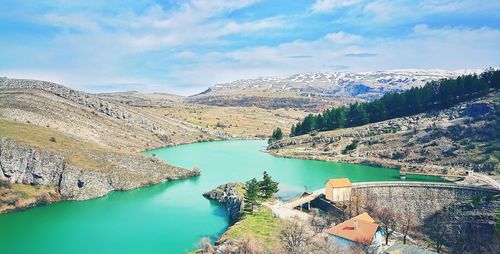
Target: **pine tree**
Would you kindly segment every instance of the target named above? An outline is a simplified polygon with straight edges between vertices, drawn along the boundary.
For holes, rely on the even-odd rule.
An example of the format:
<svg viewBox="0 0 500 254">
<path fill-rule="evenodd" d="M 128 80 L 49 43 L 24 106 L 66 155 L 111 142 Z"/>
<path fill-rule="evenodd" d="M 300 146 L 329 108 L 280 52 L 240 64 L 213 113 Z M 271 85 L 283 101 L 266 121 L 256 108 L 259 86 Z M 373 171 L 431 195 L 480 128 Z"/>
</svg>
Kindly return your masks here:
<svg viewBox="0 0 500 254">
<path fill-rule="evenodd" d="M 283 134 L 281 129 L 279 127 L 277 128 L 273 131 L 272 135 L 269 139 L 268 142 L 269 144 L 275 141 L 280 140 L 283 138 Z"/>
<path fill-rule="evenodd" d="M 283 138 L 283 134 L 281 129 L 278 126 L 278 129 L 277 127 L 273 133 L 272 138 L 276 140 L 281 140 Z"/>
<path fill-rule="evenodd" d="M 259 192 L 260 189 L 259 182 L 254 178 L 246 182 L 247 188 L 244 197 L 245 205 L 245 209 L 250 211 L 250 213 L 253 213 L 254 209 L 255 204 L 256 205 Z"/>
<path fill-rule="evenodd" d="M 444 79 L 437 81 L 432 81 L 419 88 L 412 88 L 406 91 L 399 93 L 393 92 L 385 94 L 382 98 L 366 103 L 356 103 L 349 106 L 326 110 L 321 114 L 316 115 L 310 114 L 293 126 L 292 125 L 291 136 L 303 135 L 315 130 L 333 130 L 341 128 L 352 127 L 399 117 L 412 115 L 431 110 L 446 108 L 467 100 L 485 95 L 492 90 L 496 90 L 500 88 L 500 69 L 488 69 L 480 75 L 466 75 L 458 77 L 454 79 Z"/>
<path fill-rule="evenodd" d="M 278 182 L 273 181 L 271 176 L 265 171 L 263 173 L 263 180 L 259 182 L 260 189 L 262 194 L 262 197 L 266 199 L 271 198 L 274 194 L 278 192 L 279 188 L 278 187 Z"/>
<path fill-rule="evenodd" d="M 290 135 L 290 137 L 292 137 L 296 135 L 296 125 L 292 125 Z"/>
</svg>

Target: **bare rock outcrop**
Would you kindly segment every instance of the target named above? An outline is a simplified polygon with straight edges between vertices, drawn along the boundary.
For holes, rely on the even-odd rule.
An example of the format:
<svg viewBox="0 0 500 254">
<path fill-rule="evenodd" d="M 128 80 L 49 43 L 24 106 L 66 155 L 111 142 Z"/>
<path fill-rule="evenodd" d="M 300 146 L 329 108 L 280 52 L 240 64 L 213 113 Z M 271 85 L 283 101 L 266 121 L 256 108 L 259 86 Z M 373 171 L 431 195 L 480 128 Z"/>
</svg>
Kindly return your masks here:
<svg viewBox="0 0 500 254">
<path fill-rule="evenodd" d="M 158 159 L 139 154 L 122 154 L 104 153 L 100 155 L 92 155 L 110 164 L 111 168 L 91 168 L 80 167 L 69 164 L 63 154 L 54 151 L 40 150 L 4 137 L 0 137 L 0 180 L 10 183 L 16 183 L 32 185 L 55 185 L 63 200 L 85 200 L 103 196 L 112 191 L 132 189 L 156 183 L 199 175 L 199 171 L 183 169 L 168 165 Z"/>
<path fill-rule="evenodd" d="M 213 200 L 217 202 L 225 205 L 231 222 L 235 222 L 239 219 L 244 206 L 244 189 L 246 185 L 242 183 L 228 183 L 219 186 L 216 188 L 203 194 L 207 198 Z"/>
</svg>

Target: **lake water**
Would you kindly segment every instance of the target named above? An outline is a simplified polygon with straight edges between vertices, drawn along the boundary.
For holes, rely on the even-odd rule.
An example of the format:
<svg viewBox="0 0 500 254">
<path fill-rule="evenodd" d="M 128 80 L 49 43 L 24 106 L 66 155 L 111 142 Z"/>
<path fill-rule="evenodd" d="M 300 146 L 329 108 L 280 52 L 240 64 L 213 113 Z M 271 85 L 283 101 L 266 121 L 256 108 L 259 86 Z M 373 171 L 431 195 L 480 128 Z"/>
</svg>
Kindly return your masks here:
<svg viewBox="0 0 500 254">
<path fill-rule="evenodd" d="M 261 178 L 262 172 L 266 169 L 280 184 L 279 197 L 287 199 L 305 190 L 313 190 L 323 187 L 324 182 L 329 178 L 348 177 L 354 182 L 399 180 L 399 170 L 341 163 L 333 163 L 317 161 L 280 158 L 261 152 L 266 146 L 266 141 L 222 141 L 192 144 L 149 151 L 145 154 L 153 154 L 173 165 L 189 168 L 196 166 L 201 167 L 201 177 L 175 181 L 135 190 L 111 193 L 105 197 L 82 202 L 66 201 L 0 216 L 0 253 L 147 253 L 184 253 L 193 249 L 201 237 L 208 236 L 214 239 L 228 228 L 227 214 L 223 208 L 203 197 L 202 193 L 224 183 L 249 180 L 253 177 Z M 407 181 L 436 181 L 436 178 L 409 175 Z"/>
</svg>

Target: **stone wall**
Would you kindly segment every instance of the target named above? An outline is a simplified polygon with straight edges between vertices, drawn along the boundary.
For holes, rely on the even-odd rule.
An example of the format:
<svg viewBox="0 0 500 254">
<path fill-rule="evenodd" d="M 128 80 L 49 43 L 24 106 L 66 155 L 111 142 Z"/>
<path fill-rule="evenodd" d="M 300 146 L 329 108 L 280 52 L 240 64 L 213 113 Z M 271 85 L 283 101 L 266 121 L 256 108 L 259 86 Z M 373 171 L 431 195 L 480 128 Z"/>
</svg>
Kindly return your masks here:
<svg viewBox="0 0 500 254">
<path fill-rule="evenodd" d="M 361 197 L 362 202 L 373 202 L 377 208 L 382 208 L 386 207 L 398 213 L 405 214 L 409 214 L 416 217 L 420 222 L 431 215 L 447 206 L 460 202 L 470 200 L 478 196 L 495 195 L 500 194 L 500 190 L 465 186 L 447 183 L 432 183 L 410 182 L 367 182 L 363 183 L 357 183 L 353 184 L 353 196 L 357 196 Z"/>
</svg>

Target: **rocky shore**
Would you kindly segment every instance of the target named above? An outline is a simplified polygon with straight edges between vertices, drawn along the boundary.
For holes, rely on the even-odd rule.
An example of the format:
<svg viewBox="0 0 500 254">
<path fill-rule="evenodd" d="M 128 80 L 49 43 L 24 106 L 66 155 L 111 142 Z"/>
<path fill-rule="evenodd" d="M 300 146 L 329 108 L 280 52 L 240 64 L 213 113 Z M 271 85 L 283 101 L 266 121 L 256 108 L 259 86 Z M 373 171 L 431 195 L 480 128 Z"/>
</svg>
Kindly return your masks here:
<svg viewBox="0 0 500 254">
<path fill-rule="evenodd" d="M 455 174 L 462 173 L 466 170 L 480 171 L 498 175 L 500 171 L 498 152 L 498 146 L 500 139 L 498 126 L 500 111 L 500 97 L 498 93 L 494 93 L 486 97 L 461 104 L 451 108 L 364 125 L 359 127 L 316 133 L 289 138 L 269 144 L 267 151 L 274 155 L 285 157 L 355 163 L 387 167 L 399 168 L 410 171 L 425 173 Z M 356 142 L 353 149 L 346 148 Z"/>
<path fill-rule="evenodd" d="M 240 217 L 243 210 L 244 204 L 244 191 L 245 187 L 246 187 L 244 183 L 228 183 L 219 186 L 214 189 L 204 193 L 203 196 L 209 199 L 225 205 L 227 212 L 228 212 L 231 223 L 236 222 Z"/>
<path fill-rule="evenodd" d="M 121 190 L 126 190 L 177 179 L 186 178 L 199 175 L 200 171 L 184 169 L 168 165 L 156 158 L 138 154 L 95 153 L 85 155 L 97 162 L 102 162 L 102 167 L 88 167 L 76 165 L 68 160 L 65 154 L 55 151 L 38 149 L 5 137 L 0 137 L 0 181 L 10 184 L 19 184 L 33 186 L 51 186 L 53 189 L 47 202 L 63 200 L 85 200 L 103 196 L 112 191 Z M 22 200 L 11 200 L 7 202 L 1 197 L 0 207 L 3 212 L 29 206 Z M 40 200 L 33 200 L 33 205 Z"/>
</svg>

